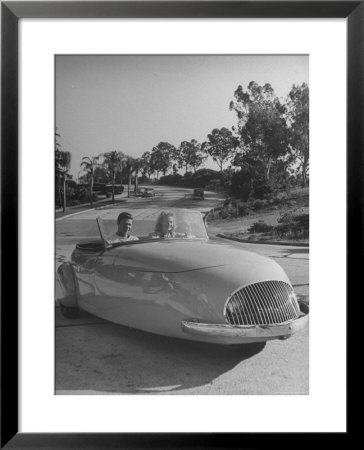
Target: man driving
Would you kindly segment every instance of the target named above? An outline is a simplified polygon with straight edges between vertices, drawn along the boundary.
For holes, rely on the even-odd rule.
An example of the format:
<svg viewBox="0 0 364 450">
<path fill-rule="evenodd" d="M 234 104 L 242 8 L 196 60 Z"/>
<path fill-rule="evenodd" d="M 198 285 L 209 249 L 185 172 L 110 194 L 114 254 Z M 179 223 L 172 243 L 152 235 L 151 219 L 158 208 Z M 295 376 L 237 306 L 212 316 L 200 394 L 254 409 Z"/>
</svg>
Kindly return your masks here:
<svg viewBox="0 0 364 450">
<path fill-rule="evenodd" d="M 117 222 L 117 230 L 114 236 L 113 235 L 109 243 L 126 242 L 138 240 L 138 237 L 134 236 L 130 234 L 133 222 L 133 217 L 131 213 L 127 212 L 123 212 L 118 215 Z"/>
</svg>

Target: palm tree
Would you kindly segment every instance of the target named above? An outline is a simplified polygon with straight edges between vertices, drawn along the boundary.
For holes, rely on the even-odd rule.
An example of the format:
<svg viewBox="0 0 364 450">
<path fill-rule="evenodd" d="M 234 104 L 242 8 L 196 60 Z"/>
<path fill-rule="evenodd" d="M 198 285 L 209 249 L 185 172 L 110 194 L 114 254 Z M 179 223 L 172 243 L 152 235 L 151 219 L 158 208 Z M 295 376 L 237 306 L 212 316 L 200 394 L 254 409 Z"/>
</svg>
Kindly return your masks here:
<svg viewBox="0 0 364 450">
<path fill-rule="evenodd" d="M 130 197 L 131 181 L 132 175 L 136 170 L 138 166 L 136 165 L 136 161 L 133 157 L 129 156 L 126 156 L 123 163 L 123 170 L 126 175 L 127 175 L 128 181 L 128 198 Z"/>
<path fill-rule="evenodd" d="M 115 179 L 117 172 L 121 170 L 122 168 L 125 157 L 121 152 L 113 151 L 102 154 L 105 158 L 104 162 L 108 169 L 111 176 L 112 188 L 112 202 L 114 202 L 114 193 Z"/>
<path fill-rule="evenodd" d="M 134 190 L 136 196 L 138 192 L 138 173 L 139 171 L 142 167 L 142 162 L 141 158 L 136 158 L 134 161 L 134 169 L 135 173 Z"/>
<path fill-rule="evenodd" d="M 93 204 L 93 193 L 94 173 L 95 167 L 96 165 L 97 167 L 98 163 L 99 156 L 93 157 L 92 158 L 87 156 L 82 158 L 82 161 L 80 165 L 89 176 L 90 184 L 90 205 L 92 208 Z"/>
</svg>

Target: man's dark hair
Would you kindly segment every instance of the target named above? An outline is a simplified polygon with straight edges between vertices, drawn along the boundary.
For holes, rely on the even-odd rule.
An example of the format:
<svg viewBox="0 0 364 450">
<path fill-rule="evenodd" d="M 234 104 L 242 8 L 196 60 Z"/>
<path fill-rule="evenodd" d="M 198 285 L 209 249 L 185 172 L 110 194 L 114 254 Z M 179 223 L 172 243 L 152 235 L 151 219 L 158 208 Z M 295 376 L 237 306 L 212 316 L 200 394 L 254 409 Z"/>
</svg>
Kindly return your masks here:
<svg viewBox="0 0 364 450">
<path fill-rule="evenodd" d="M 133 217 L 131 213 L 127 212 L 124 212 L 120 213 L 117 219 L 117 224 L 119 224 L 121 220 L 125 219 L 129 219 L 133 220 Z"/>
</svg>

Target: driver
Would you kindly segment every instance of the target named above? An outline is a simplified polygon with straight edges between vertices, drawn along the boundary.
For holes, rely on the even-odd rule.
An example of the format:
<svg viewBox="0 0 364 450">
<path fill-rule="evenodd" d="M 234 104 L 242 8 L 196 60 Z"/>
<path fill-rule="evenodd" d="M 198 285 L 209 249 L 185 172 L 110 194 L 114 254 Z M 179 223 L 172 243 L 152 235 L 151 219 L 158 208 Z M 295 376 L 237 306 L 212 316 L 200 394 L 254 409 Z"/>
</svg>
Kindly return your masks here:
<svg viewBox="0 0 364 450">
<path fill-rule="evenodd" d="M 125 242 L 139 240 L 138 237 L 131 235 L 130 233 L 132 226 L 133 221 L 133 217 L 131 213 L 127 212 L 123 212 L 118 215 L 117 221 L 117 230 L 115 234 L 111 237 L 110 243 Z"/>
</svg>

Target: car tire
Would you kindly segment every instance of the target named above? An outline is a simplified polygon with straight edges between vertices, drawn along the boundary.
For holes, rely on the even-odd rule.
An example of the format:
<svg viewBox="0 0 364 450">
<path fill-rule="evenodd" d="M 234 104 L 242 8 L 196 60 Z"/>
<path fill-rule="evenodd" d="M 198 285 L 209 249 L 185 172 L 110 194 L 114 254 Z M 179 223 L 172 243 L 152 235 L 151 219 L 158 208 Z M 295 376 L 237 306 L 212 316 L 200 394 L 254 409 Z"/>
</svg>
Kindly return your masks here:
<svg viewBox="0 0 364 450">
<path fill-rule="evenodd" d="M 79 317 L 80 311 L 78 307 L 71 307 L 60 304 L 60 310 L 62 314 L 65 318 L 73 319 Z"/>
</svg>

